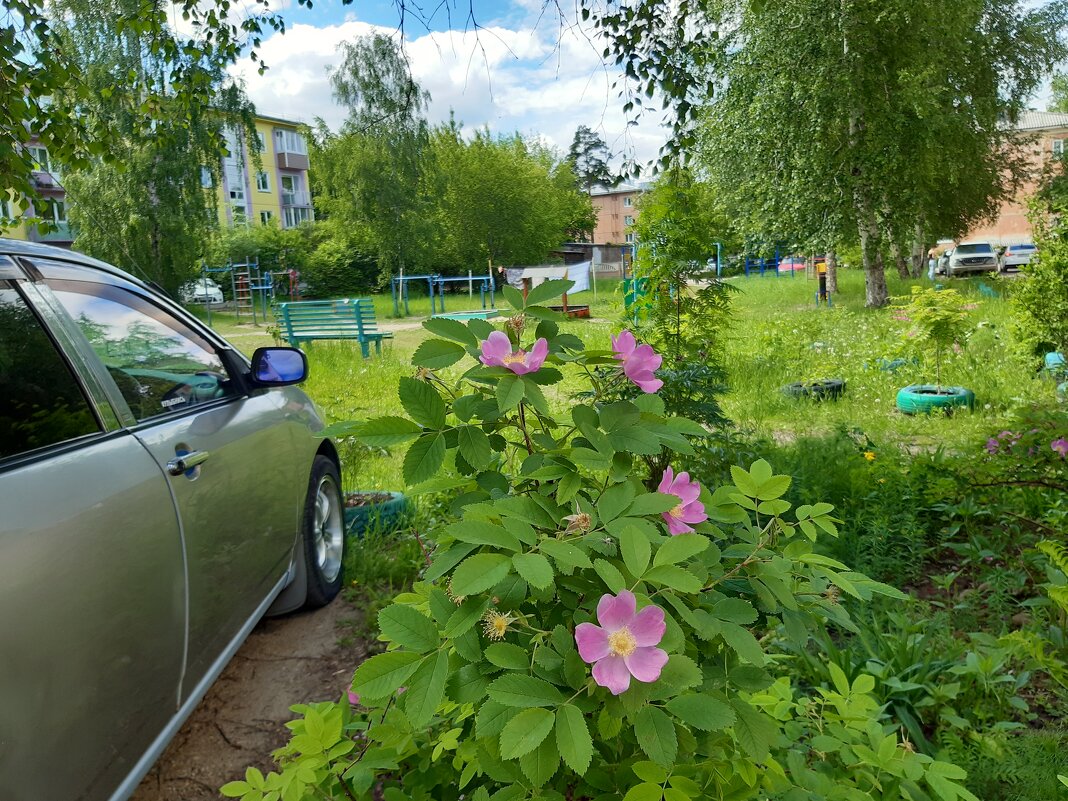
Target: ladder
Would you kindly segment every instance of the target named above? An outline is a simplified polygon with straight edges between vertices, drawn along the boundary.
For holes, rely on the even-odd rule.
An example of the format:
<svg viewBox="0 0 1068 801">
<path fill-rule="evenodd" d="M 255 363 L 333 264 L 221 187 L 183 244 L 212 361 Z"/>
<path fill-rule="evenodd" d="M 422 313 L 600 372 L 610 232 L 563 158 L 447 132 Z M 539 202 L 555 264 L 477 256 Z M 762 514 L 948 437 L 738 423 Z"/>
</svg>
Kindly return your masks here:
<svg viewBox="0 0 1068 801">
<path fill-rule="evenodd" d="M 230 270 L 233 300 L 237 318 L 241 317 L 242 312 L 254 315 L 252 288 L 253 271 L 259 272 L 257 262 L 239 264 L 230 263 Z"/>
</svg>

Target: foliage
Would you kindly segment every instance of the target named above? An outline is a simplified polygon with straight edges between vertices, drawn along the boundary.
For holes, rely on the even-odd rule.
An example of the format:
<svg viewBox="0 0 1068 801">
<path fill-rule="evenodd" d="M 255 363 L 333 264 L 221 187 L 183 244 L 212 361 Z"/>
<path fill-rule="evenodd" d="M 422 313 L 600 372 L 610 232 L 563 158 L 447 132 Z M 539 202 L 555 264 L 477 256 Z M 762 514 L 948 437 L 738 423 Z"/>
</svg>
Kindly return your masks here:
<svg viewBox="0 0 1068 801">
<path fill-rule="evenodd" d="M 580 125 L 576 130 L 566 158 L 572 169 L 580 186 L 588 193 L 596 186 L 612 187 L 619 182 L 619 177 L 613 174 L 609 165 L 612 156 L 603 138 L 595 131 L 584 125 Z"/>
<path fill-rule="evenodd" d="M 282 228 L 273 219 L 270 223 L 262 225 L 238 225 L 216 229 L 210 243 L 206 261 L 212 266 L 219 267 L 229 262 L 246 263 L 256 259 L 263 270 L 286 271 L 292 268 L 302 272 L 308 264 L 311 251 L 314 228 L 310 225 L 293 228 Z"/>
<path fill-rule="evenodd" d="M 276 754 L 282 770 L 265 776 L 254 770 L 222 789 L 227 797 L 259 798 L 428 798 L 596 797 L 608 793 L 634 799 L 743 798 L 971 799 L 958 766 L 909 750 L 881 723 L 871 675 L 806 692 L 793 684 L 765 633 L 782 625 L 796 643 L 828 620 L 851 626 L 838 592 L 862 599 L 901 594 L 814 552 L 820 534 L 835 534 L 830 504 L 795 506 L 781 499 L 792 483 L 763 461 L 732 470 L 732 483 L 714 491 L 688 484 L 678 492 L 698 494 L 707 520 L 688 533 L 665 537 L 664 524 L 685 498 L 674 491 L 647 492 L 633 472 L 633 457 L 667 445 L 685 455 L 699 426 L 667 414 L 658 396 L 575 405 L 566 416 L 554 410 L 544 395 L 567 374 L 613 363 L 614 357 L 564 333 L 541 304 L 561 289 L 551 285 L 524 298 L 504 290 L 518 317 L 539 321 L 532 337 L 525 325 L 507 325 L 516 369 L 477 364 L 459 374 L 448 369 L 479 351 L 494 329 L 485 322 L 426 321 L 432 335 L 416 352 L 417 377 L 400 380 L 400 402 L 407 416 L 380 417 L 358 425 L 365 443 L 387 447 L 407 443 L 404 472 L 419 492 L 448 491 L 460 520 L 438 531 L 433 559 L 422 581 L 378 614 L 388 651 L 363 662 L 352 680 L 358 709 L 347 703 L 297 706 L 291 741 Z"/>
<path fill-rule="evenodd" d="M 962 347 L 969 333 L 967 300 L 955 290 L 928 288 L 913 285 L 910 297 L 895 299 L 902 312 L 900 317 L 912 327 L 909 333 L 920 348 L 929 348 L 935 359 L 937 391 L 941 392 L 941 368 L 944 352 L 951 347 Z"/>
<path fill-rule="evenodd" d="M 308 257 L 306 269 L 302 273 L 302 278 L 308 283 L 308 293 L 314 297 L 337 297 L 366 294 L 381 287 L 382 277 L 375 255 L 373 236 L 365 227 L 344 225 L 338 219 L 334 218 L 316 224 L 316 245 Z"/>
<path fill-rule="evenodd" d="M 1055 185 L 1046 187 L 1056 190 L 1047 194 L 1047 204 L 1032 209 L 1032 220 L 1035 230 L 1036 255 L 1021 270 L 1025 278 L 1013 290 L 1011 300 L 1018 319 L 1017 328 L 1022 340 L 1039 357 L 1050 350 L 1068 354 L 1068 233 L 1058 218 L 1068 206 L 1068 187 L 1063 187 L 1063 178 Z"/>
</svg>

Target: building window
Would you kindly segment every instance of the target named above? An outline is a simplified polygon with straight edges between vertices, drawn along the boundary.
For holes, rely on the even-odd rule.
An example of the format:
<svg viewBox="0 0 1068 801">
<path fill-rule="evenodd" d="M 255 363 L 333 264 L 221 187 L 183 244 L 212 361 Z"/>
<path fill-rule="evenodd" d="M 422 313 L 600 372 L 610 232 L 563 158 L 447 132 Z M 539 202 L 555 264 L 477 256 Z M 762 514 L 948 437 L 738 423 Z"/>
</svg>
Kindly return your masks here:
<svg viewBox="0 0 1068 801">
<path fill-rule="evenodd" d="M 266 148 L 265 137 L 263 133 L 258 130 L 255 135 L 258 143 L 259 148 L 259 152 L 265 152 Z"/>
<path fill-rule="evenodd" d="M 310 209 L 301 207 L 287 207 L 283 209 L 284 221 L 284 227 L 289 228 L 294 228 L 305 222 L 310 222 L 312 218 Z"/>
<path fill-rule="evenodd" d="M 634 224 L 634 216 L 629 215 L 624 216 L 624 221 L 625 225 L 630 226 Z"/>
<path fill-rule="evenodd" d="M 634 241 L 634 234 L 632 233 L 626 233 L 625 236 L 625 242 L 631 245 Z"/>
<path fill-rule="evenodd" d="M 203 188 L 211 188 L 213 185 L 213 178 L 211 170 L 207 167 L 200 167 L 200 181 Z"/>
<path fill-rule="evenodd" d="M 43 210 L 42 216 L 45 220 L 56 223 L 62 223 L 67 221 L 66 205 L 63 201 L 49 200 Z"/>
<path fill-rule="evenodd" d="M 633 198 L 629 195 L 624 197 L 623 202 L 624 207 L 628 207 L 628 208 L 633 206 Z"/>
<path fill-rule="evenodd" d="M 280 179 L 283 191 L 292 192 L 297 189 L 295 177 L 291 175 L 283 175 Z"/>
<path fill-rule="evenodd" d="M 307 155 L 307 148 L 306 143 L 302 136 L 296 131 L 280 129 L 276 129 L 275 133 L 276 145 L 276 150 L 279 152 Z"/>
<path fill-rule="evenodd" d="M 270 186 L 268 173 L 264 172 L 258 172 L 256 178 L 256 186 L 258 191 L 262 192 L 266 192 L 270 191 Z"/>
<path fill-rule="evenodd" d="M 231 209 L 234 225 L 247 223 L 246 210 L 244 206 L 232 206 Z"/>
<path fill-rule="evenodd" d="M 1053 154 L 1058 156 L 1063 155 L 1064 151 L 1064 139 L 1053 139 L 1052 142 L 1052 150 Z"/>
<path fill-rule="evenodd" d="M 35 164 L 35 169 L 44 172 L 48 172 L 50 168 L 49 154 L 47 148 L 39 146 L 31 146 L 27 148 L 29 153 Z"/>
<path fill-rule="evenodd" d="M 262 225 L 269 225 L 272 219 L 273 215 L 271 211 L 266 210 L 259 213 L 260 221 Z"/>
<path fill-rule="evenodd" d="M 239 187 L 230 189 L 229 195 L 231 200 L 238 200 L 243 201 L 245 197 L 243 187 Z"/>
</svg>

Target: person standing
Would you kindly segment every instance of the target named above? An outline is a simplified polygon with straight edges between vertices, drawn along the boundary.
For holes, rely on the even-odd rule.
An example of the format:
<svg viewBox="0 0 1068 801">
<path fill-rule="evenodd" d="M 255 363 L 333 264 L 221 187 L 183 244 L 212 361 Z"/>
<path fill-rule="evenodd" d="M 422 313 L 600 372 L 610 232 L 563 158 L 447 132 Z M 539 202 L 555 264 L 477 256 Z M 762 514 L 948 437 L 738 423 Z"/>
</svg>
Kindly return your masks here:
<svg viewBox="0 0 1068 801">
<path fill-rule="evenodd" d="M 931 248 L 928 252 L 928 279 L 933 282 L 935 280 L 937 259 L 936 250 L 935 248 Z"/>
</svg>

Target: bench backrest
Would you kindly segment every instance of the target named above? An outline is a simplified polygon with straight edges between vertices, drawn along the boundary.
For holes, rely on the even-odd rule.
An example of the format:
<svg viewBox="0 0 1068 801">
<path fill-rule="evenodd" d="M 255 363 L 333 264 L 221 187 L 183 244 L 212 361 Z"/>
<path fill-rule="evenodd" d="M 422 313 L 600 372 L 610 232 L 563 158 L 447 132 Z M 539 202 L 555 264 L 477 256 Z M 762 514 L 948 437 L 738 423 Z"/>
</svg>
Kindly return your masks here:
<svg viewBox="0 0 1068 801">
<path fill-rule="evenodd" d="M 355 314 L 360 326 L 362 333 L 377 333 L 377 324 L 375 311 L 372 300 L 368 299 L 361 299 L 358 304 Z"/>
<path fill-rule="evenodd" d="M 287 302 L 279 305 L 280 316 L 291 334 L 311 330 L 341 334 L 348 333 L 357 334 L 360 329 L 358 310 L 362 304 L 355 300 L 345 300 Z"/>
</svg>

